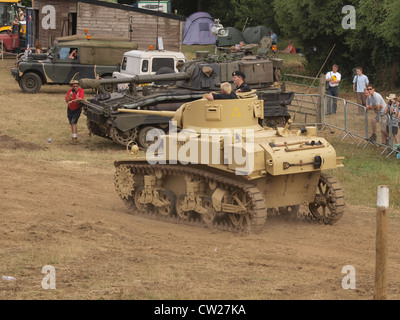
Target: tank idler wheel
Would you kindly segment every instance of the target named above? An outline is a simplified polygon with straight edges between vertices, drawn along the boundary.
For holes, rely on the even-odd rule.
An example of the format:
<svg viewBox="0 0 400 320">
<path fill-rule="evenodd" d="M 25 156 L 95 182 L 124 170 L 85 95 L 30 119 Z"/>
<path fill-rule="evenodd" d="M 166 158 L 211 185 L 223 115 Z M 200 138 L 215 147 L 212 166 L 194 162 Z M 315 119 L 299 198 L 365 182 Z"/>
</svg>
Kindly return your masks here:
<svg viewBox="0 0 400 320">
<path fill-rule="evenodd" d="M 202 198 L 202 205 L 207 211 L 206 213 L 202 213 L 201 215 L 202 219 L 207 226 L 212 225 L 215 219 L 217 214 L 215 209 L 214 209 L 211 197 L 205 196 L 203 197 Z"/>
<path fill-rule="evenodd" d="M 184 203 L 186 195 L 187 194 L 183 194 L 179 195 L 176 201 L 176 212 L 179 217 L 183 220 L 187 221 L 191 219 L 193 216 L 195 212 L 191 210 L 187 211 L 184 210 Z"/>
<path fill-rule="evenodd" d="M 171 215 L 175 213 L 176 200 L 175 196 L 172 191 L 164 190 L 159 190 L 159 199 L 164 205 L 157 207 L 157 210 L 160 215 L 165 216 Z"/>
<path fill-rule="evenodd" d="M 120 166 L 115 169 L 117 170 L 116 171 L 114 177 L 114 181 L 117 192 L 122 199 L 127 199 L 131 196 L 132 196 L 134 189 L 134 180 L 133 175 L 130 168 L 124 166 Z"/>
<path fill-rule="evenodd" d="M 229 203 L 241 208 L 241 213 L 229 213 L 229 217 L 232 224 L 239 230 L 245 230 L 251 224 L 250 217 L 253 212 L 252 203 L 251 199 L 250 199 L 249 195 L 242 191 L 236 191 L 230 196 Z"/>
<path fill-rule="evenodd" d="M 128 143 L 132 141 L 135 141 L 138 135 L 138 130 L 136 127 L 124 132 L 120 130 L 115 127 L 111 127 L 110 130 L 110 135 L 113 141 L 114 141 L 126 147 Z"/>
<path fill-rule="evenodd" d="M 309 208 L 311 213 L 317 220 L 326 224 L 333 224 L 340 219 L 344 212 L 345 203 L 344 198 L 344 194 L 342 189 L 340 185 L 335 178 L 322 174 L 321 174 L 316 193 L 315 197 L 314 202 L 309 204 Z"/>
<path fill-rule="evenodd" d="M 144 193 L 144 189 L 145 188 L 141 187 L 137 189 L 136 189 L 134 193 L 134 203 L 137 210 L 141 213 L 149 213 L 153 211 L 153 207 L 151 204 L 147 203 L 141 203 L 140 200 L 140 196 L 141 198 L 143 191 Z"/>
</svg>

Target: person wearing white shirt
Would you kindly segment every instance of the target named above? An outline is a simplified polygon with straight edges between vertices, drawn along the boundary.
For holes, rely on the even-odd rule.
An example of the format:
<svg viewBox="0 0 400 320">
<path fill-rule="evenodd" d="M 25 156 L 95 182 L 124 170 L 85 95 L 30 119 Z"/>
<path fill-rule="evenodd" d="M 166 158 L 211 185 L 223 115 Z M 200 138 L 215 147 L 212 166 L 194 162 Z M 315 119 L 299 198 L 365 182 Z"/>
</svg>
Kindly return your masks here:
<svg viewBox="0 0 400 320">
<path fill-rule="evenodd" d="M 356 94 L 357 104 L 361 105 L 365 107 L 366 107 L 366 96 L 364 91 L 367 87 L 369 82 L 369 80 L 367 76 L 363 74 L 363 70 L 360 66 L 356 68 L 357 76 L 356 74 L 353 80 L 353 90 Z M 365 110 L 361 107 L 359 107 L 359 114 L 363 115 Z"/>
<path fill-rule="evenodd" d="M 335 99 L 328 96 L 338 97 L 339 88 L 339 84 L 341 80 L 341 75 L 338 71 L 338 65 L 334 64 L 332 67 L 332 71 L 327 73 L 326 76 L 326 82 L 329 82 L 329 86 L 326 91 L 326 95 L 328 95 L 327 102 L 327 114 L 330 115 L 331 113 L 336 114 L 337 106 L 337 99 Z M 332 108 L 331 110 L 331 106 L 332 104 Z"/>
</svg>

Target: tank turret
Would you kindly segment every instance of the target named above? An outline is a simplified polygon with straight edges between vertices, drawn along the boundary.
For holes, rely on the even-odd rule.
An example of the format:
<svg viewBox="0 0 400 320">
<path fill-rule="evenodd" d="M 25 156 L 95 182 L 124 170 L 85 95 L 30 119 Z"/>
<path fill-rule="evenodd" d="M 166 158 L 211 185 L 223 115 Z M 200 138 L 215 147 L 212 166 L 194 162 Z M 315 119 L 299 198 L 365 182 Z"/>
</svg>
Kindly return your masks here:
<svg viewBox="0 0 400 320">
<path fill-rule="evenodd" d="M 308 127 L 297 130 L 291 130 L 290 121 L 283 127 L 272 128 L 260 126 L 259 120 L 263 118 L 263 102 L 255 93 L 237 99 L 209 101 L 203 98 L 184 104 L 175 112 L 119 109 L 121 113 L 157 114 L 162 117 L 171 118 L 173 123 L 167 135 L 161 135 L 147 150 L 145 156 L 138 157 L 135 147 L 132 159 L 116 162 L 115 184 L 118 194 L 135 212 L 144 214 L 151 212 L 175 221 L 176 217 L 184 221 L 202 221 L 205 225 L 228 226 L 234 230 L 257 228 L 266 224 L 267 214 L 296 215 L 302 205 L 306 204 L 310 215 L 315 219 L 327 224 L 332 224 L 340 218 L 344 211 L 344 195 L 339 183 L 333 178 L 322 171 L 343 166 L 341 157 L 337 157 L 336 153 L 332 145 L 322 137 L 317 137 L 315 127 Z M 174 130 L 174 126 L 182 130 Z M 155 136 L 149 132 L 149 137 Z"/>
<path fill-rule="evenodd" d="M 264 102 L 264 118 L 258 119 L 261 126 L 283 126 L 290 117 L 287 108 L 294 97 L 294 92 L 284 92 L 281 83 L 275 82 L 274 70 L 281 65 L 274 60 L 267 58 L 246 57 L 242 59 L 224 60 L 212 59 L 208 57 L 204 60 L 194 60 L 183 63 L 179 66 L 180 72 L 175 73 L 167 68 L 160 68 L 155 75 L 136 75 L 131 77 L 100 79 L 81 79 L 80 84 L 83 89 L 92 88 L 101 91 L 93 97 L 81 102 L 86 116 L 88 129 L 92 134 L 111 139 L 120 144 L 126 146 L 129 141 L 136 141 L 141 148 L 147 149 L 149 145 L 144 138 L 149 130 L 156 128 L 165 132 L 168 125 L 168 120 L 157 115 L 125 113 L 119 112 L 118 109 L 147 110 L 158 110 L 175 111 L 183 104 L 201 98 L 206 92 L 219 91 L 221 82 L 232 82 L 232 72 L 236 70 L 243 70 L 246 74 L 246 81 Z M 109 93 L 101 92 L 104 88 L 115 88 L 123 84 L 127 84 L 128 88 Z"/>
</svg>

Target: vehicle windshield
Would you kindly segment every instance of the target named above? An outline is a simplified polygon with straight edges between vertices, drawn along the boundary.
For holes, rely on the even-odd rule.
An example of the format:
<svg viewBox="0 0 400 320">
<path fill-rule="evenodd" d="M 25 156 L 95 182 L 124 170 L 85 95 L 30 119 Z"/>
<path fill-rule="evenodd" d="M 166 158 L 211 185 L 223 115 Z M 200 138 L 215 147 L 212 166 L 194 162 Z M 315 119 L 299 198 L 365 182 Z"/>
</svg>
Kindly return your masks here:
<svg viewBox="0 0 400 320">
<path fill-rule="evenodd" d="M 0 27 L 7 26 L 11 26 L 12 22 L 17 15 L 17 5 L 12 3 L 1 3 L 0 1 Z"/>
</svg>

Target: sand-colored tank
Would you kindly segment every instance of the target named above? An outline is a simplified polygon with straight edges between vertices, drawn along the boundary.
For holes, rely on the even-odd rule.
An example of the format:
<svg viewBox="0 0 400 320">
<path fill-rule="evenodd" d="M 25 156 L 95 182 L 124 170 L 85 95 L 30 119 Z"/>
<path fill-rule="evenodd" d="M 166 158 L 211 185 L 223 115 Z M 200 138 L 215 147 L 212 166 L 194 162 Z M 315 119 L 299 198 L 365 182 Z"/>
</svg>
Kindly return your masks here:
<svg viewBox="0 0 400 320">
<path fill-rule="evenodd" d="M 176 127 L 170 126 L 169 134 L 160 136 L 157 141 L 148 148 L 145 154 L 139 155 L 137 146 L 131 147 L 132 159 L 115 162 L 115 185 L 119 195 L 134 212 L 155 215 L 173 220 L 194 221 L 208 225 L 227 226 L 233 230 L 246 230 L 264 225 L 268 214 L 273 212 L 288 215 L 296 214 L 301 205 L 307 205 L 313 217 L 326 224 L 332 224 L 343 215 L 345 204 L 343 191 L 336 179 L 323 173 L 323 171 L 343 166 L 341 157 L 337 157 L 335 150 L 331 144 L 322 137 L 317 137 L 315 127 L 307 127 L 300 130 L 290 130 L 290 121 L 285 127 L 271 128 L 259 126 L 259 119 L 263 117 L 263 101 L 254 94 L 250 93 L 238 99 L 208 101 L 205 97 L 182 105 L 176 112 L 164 111 L 130 110 L 123 109 L 119 111 L 159 115 L 172 118 L 172 122 Z M 149 132 L 148 138 L 156 136 Z"/>
</svg>

